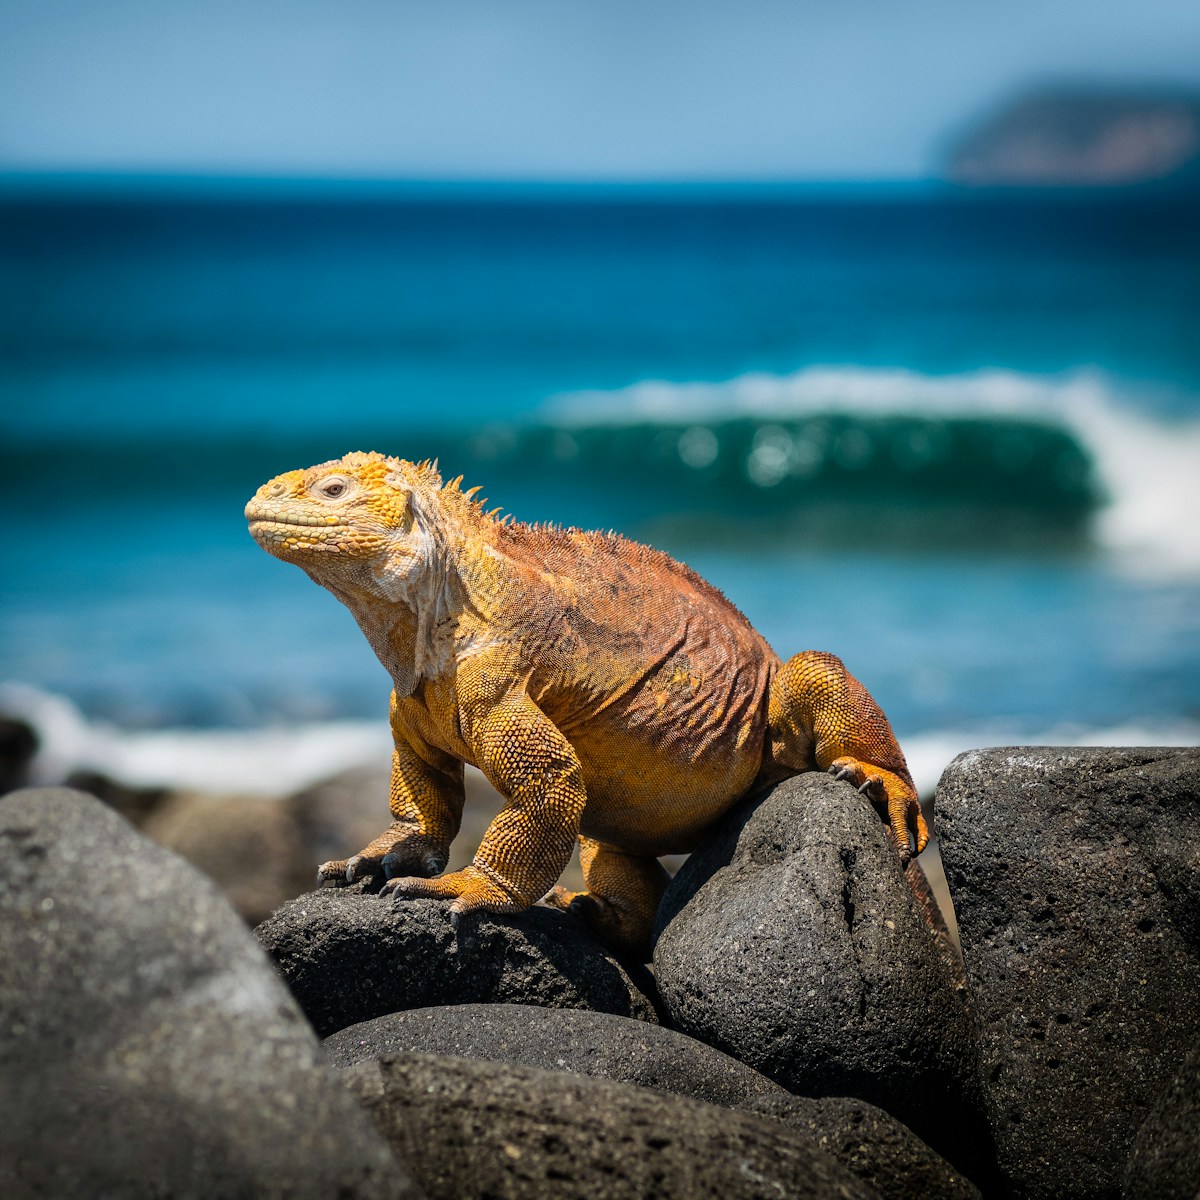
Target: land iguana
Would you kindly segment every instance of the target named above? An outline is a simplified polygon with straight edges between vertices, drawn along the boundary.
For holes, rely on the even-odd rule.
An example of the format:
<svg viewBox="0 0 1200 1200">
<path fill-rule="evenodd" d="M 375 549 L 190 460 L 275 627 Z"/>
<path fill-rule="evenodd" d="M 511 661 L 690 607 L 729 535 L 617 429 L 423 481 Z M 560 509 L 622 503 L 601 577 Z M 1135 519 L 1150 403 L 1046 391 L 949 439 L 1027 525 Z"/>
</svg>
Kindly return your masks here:
<svg viewBox="0 0 1200 1200">
<path fill-rule="evenodd" d="M 410 462 L 374 453 L 351 453 L 338 460 L 279 475 L 261 487 L 244 511 L 254 540 L 272 555 L 298 566 L 347 605 L 392 679 L 390 722 L 394 740 L 388 829 L 355 856 L 321 865 L 318 881 L 340 883 L 383 873 L 385 896 L 449 898 L 452 922 L 469 911 L 517 912 L 541 900 L 584 914 L 603 941 L 631 955 L 647 953 L 657 903 L 668 878 L 657 856 L 688 851 L 738 798 L 796 773 L 820 768 L 849 781 L 885 812 L 902 864 L 925 847 L 929 835 L 904 758 L 881 709 L 835 655 L 809 650 L 783 662 L 722 593 L 670 556 L 615 534 L 520 523 L 491 511 L 456 479 L 444 484 L 435 464 Z M 491 824 L 470 866 L 442 875 L 464 805 L 464 762 L 476 765 L 508 802 Z M 554 887 L 579 839 L 586 892 Z"/>
</svg>

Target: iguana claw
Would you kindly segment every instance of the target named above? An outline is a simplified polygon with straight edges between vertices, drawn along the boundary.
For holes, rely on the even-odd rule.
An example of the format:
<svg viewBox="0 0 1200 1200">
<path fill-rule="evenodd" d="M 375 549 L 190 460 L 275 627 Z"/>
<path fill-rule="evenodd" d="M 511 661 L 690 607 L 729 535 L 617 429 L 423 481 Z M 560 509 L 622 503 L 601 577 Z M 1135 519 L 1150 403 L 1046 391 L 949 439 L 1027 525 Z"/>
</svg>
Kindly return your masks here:
<svg viewBox="0 0 1200 1200">
<path fill-rule="evenodd" d="M 342 886 L 351 881 L 347 877 L 347 872 L 350 860 L 332 860 L 324 863 L 319 866 L 316 873 L 316 887 L 333 886 Z"/>
<path fill-rule="evenodd" d="M 862 762 L 849 756 L 843 756 L 829 765 L 828 773 L 836 779 L 847 781 L 874 804 L 886 812 L 890 833 L 902 865 L 906 865 L 915 854 L 919 855 L 928 843 L 929 831 L 916 794 L 910 783 L 893 772 L 881 770 L 868 774 L 872 764 Z"/>
</svg>

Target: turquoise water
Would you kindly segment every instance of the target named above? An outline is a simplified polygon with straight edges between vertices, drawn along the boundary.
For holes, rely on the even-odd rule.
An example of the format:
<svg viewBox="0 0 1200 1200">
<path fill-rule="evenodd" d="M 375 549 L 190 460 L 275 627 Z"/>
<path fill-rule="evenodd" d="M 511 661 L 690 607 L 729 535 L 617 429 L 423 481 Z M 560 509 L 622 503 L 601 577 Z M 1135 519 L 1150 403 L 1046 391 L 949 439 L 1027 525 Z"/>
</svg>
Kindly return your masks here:
<svg viewBox="0 0 1200 1200">
<path fill-rule="evenodd" d="M 1003 199 L 928 191 L 465 191 L 209 186 L 139 194 L 61 190 L 0 199 L 0 459 L 11 528 L 0 607 L 0 677 L 71 699 L 87 716 L 130 728 L 220 727 L 381 715 L 388 684 L 347 613 L 298 572 L 263 555 L 246 536 L 241 506 L 265 477 L 356 448 L 433 457 L 518 517 L 615 528 L 668 549 L 725 589 L 784 655 L 809 646 L 836 651 L 871 686 L 904 739 L 1134 735 L 1195 739 L 1200 713 L 1200 230 L 1190 205 L 1164 197 Z"/>
</svg>

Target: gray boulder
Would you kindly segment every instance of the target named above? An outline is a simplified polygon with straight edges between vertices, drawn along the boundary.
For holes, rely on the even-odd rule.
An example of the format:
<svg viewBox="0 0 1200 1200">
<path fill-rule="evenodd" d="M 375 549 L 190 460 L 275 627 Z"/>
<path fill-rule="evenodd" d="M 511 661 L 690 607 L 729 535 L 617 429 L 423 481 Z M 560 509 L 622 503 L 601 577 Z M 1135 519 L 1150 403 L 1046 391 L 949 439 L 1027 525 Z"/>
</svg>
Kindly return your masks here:
<svg viewBox="0 0 1200 1200">
<path fill-rule="evenodd" d="M 1127 1164 L 1122 1196 L 1127 1200 L 1196 1200 L 1200 1195 L 1200 1044 L 1185 1061 L 1181 1070 L 1164 1090 L 1135 1137 L 1133 1150 Z"/>
<path fill-rule="evenodd" d="M 663 897 L 653 962 L 662 1002 L 672 1026 L 731 1054 L 796 1093 L 812 1096 L 853 1096 L 881 1106 L 911 1128 L 979 1183 L 986 1177 L 990 1143 L 978 1104 L 975 1036 L 961 979 L 924 913 L 928 890 L 915 897 L 877 814 L 851 786 L 817 772 L 790 778 L 760 799 L 733 812 L 694 853 Z"/>
<path fill-rule="evenodd" d="M 1001 1165 L 1019 1193 L 1036 1197 L 1116 1197 L 1127 1155 L 1158 1096 L 1200 1034 L 1200 750 L 1015 748 L 969 752 L 954 760 L 942 777 L 937 794 L 942 853 L 958 916 L 965 962 L 981 1029 L 983 1078 Z"/>
<path fill-rule="evenodd" d="M 322 1036 L 390 1012 L 448 1004 L 505 1002 L 553 1007 L 592 1009 L 656 1023 L 655 1008 L 613 957 L 571 915 L 539 907 L 508 917 L 474 912 L 453 929 L 446 904 L 436 900 L 395 900 L 372 893 L 370 883 L 313 891 L 280 908 L 254 932 L 277 965 L 306 1015 Z"/>
<path fill-rule="evenodd" d="M 393 1013 L 342 1030 L 325 1039 L 324 1048 L 329 1061 L 339 1068 L 389 1054 L 420 1052 L 488 1060 L 613 1079 L 735 1108 L 763 1095 L 788 1096 L 781 1087 L 735 1059 L 674 1031 L 609 1013 L 508 1004 L 466 1004 Z"/>
<path fill-rule="evenodd" d="M 796 1097 L 735 1059 L 675 1031 L 604 1013 L 498 1004 L 439 1007 L 396 1013 L 339 1031 L 325 1040 L 325 1052 L 334 1065 L 344 1067 L 377 1058 L 417 1052 L 479 1059 L 614 1080 L 773 1117 L 797 1129 L 875 1189 L 894 1200 L 971 1200 L 979 1192 L 896 1119 L 864 1102 L 845 1098 L 820 1100 Z"/>
<path fill-rule="evenodd" d="M 768 1197 L 857 1199 L 877 1196 L 807 1137 L 776 1121 L 614 1081 L 453 1057 L 407 1054 L 359 1064 L 346 1070 L 348 1088 L 367 1108 L 398 1156 L 413 1160 L 417 1180 L 433 1200 L 625 1200 L 764 1199 Z"/>
<path fill-rule="evenodd" d="M 65 789 L 28 789 L 0 798 L 0 1138 L 0 1170 L 6 1197 L 343 1197 L 416 1196 L 416 1190 L 324 1063 L 312 1031 L 241 921 L 210 883 L 171 853 L 152 845 L 96 799 Z"/>
</svg>

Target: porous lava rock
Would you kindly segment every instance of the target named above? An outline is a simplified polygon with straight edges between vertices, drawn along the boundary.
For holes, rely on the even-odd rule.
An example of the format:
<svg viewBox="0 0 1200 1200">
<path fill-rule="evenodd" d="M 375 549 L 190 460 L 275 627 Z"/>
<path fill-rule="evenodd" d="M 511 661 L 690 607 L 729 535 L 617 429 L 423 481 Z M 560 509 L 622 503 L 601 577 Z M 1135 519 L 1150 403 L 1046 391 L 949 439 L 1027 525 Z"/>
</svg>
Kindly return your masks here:
<svg viewBox="0 0 1200 1200">
<path fill-rule="evenodd" d="M 650 1196 L 658 1200 L 764 1200 L 768 1198 L 863 1200 L 877 1195 L 807 1137 L 777 1121 L 614 1081 L 463 1058 L 416 1054 L 385 1057 L 346 1068 L 347 1087 L 364 1104 L 399 1157 L 412 1159 L 417 1180 L 432 1200 L 642 1200 Z"/>
<path fill-rule="evenodd" d="M 976 1042 L 962 981 L 911 888 L 877 813 L 850 785 L 816 772 L 795 776 L 730 814 L 699 847 L 670 885 L 659 910 L 659 929 L 653 960 L 661 1001 L 673 1027 L 725 1051 L 800 1095 L 857 1097 L 888 1110 L 980 1184 L 987 1175 L 990 1142 L 978 1103 Z"/>
<path fill-rule="evenodd" d="M 905 1126 L 878 1108 L 854 1099 L 813 1099 L 796 1097 L 737 1060 L 675 1031 L 604 1013 L 500 1004 L 437 1007 L 396 1013 L 341 1030 L 324 1041 L 326 1053 L 333 1065 L 343 1067 L 389 1055 L 423 1053 L 478 1059 L 614 1080 L 773 1117 L 803 1133 L 882 1195 L 899 1200 L 972 1200 L 979 1192 Z"/>
<path fill-rule="evenodd" d="M 1127 1163 L 1122 1196 L 1127 1200 L 1195 1200 L 1200 1193 L 1200 1044 L 1197 1045 L 1179 1071 L 1163 1091 L 1135 1137 L 1133 1150 Z"/>
<path fill-rule="evenodd" d="M 982 1075 L 1000 1163 L 1017 1192 L 1033 1197 L 1116 1197 L 1136 1132 L 1200 1034 L 1200 749 L 1037 748 L 974 750 L 958 757 L 944 772 L 937 793 L 942 854 L 959 921 L 964 958 L 981 1030 Z"/>
<path fill-rule="evenodd" d="M 322 1059 L 317 1039 L 243 923 L 213 886 L 178 857 L 148 842 L 99 800 L 68 789 L 24 789 L 0 798 L 0 1134 L 0 1172 L 6 1197 L 215 1197 L 416 1197 L 419 1193 Z"/>
<path fill-rule="evenodd" d="M 569 915 L 541 907 L 507 917 L 477 912 L 464 916 L 457 930 L 452 927 L 447 903 L 436 900 L 397 900 L 372 893 L 370 884 L 315 890 L 282 907 L 255 931 L 320 1036 L 399 1010 L 449 1004 L 506 1002 L 554 1007 L 592 1009 L 656 1023 L 655 1009 L 622 966 Z"/>
</svg>

